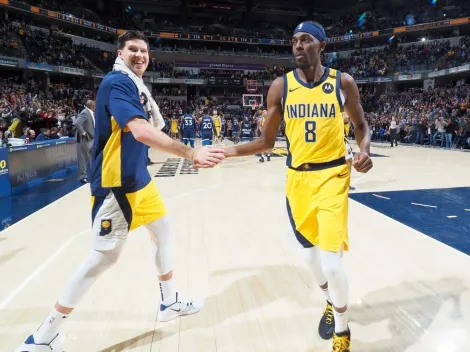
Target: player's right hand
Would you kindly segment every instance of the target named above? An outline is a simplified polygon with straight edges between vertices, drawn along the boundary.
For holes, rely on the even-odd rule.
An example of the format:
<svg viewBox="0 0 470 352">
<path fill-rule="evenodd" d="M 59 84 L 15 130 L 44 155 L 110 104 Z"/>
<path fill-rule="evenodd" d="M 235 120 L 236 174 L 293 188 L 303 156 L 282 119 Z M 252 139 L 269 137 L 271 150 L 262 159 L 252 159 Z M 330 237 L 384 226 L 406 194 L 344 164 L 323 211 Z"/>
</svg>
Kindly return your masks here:
<svg viewBox="0 0 470 352">
<path fill-rule="evenodd" d="M 196 150 L 193 157 L 193 161 L 194 163 L 193 168 L 211 168 L 217 165 L 225 159 L 224 149 L 218 148 L 214 148 L 207 146 L 205 146 Z"/>
</svg>

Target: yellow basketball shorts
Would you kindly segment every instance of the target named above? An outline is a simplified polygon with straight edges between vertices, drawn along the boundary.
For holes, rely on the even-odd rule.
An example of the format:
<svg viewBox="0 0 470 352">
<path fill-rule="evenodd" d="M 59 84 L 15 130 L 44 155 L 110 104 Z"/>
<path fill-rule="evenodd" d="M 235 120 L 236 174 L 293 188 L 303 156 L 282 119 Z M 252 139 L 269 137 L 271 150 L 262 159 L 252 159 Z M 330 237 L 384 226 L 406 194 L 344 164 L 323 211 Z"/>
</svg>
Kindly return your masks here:
<svg viewBox="0 0 470 352">
<path fill-rule="evenodd" d="M 296 171 L 291 169 L 287 169 L 286 202 L 289 219 L 297 239 L 303 247 L 307 248 L 317 246 L 326 251 L 338 252 L 343 248 L 346 252 L 348 248 L 348 196 L 350 180 L 349 167 L 345 164 L 340 166 L 317 171 Z"/>
<path fill-rule="evenodd" d="M 121 242 L 126 240 L 129 232 L 143 225 L 149 224 L 163 217 L 166 213 L 166 209 L 160 195 L 156 185 L 152 180 L 149 184 L 142 189 L 132 193 L 125 193 L 118 189 L 112 189 L 106 197 L 92 197 L 92 218 L 93 248 L 96 250 L 112 250 Z"/>
</svg>

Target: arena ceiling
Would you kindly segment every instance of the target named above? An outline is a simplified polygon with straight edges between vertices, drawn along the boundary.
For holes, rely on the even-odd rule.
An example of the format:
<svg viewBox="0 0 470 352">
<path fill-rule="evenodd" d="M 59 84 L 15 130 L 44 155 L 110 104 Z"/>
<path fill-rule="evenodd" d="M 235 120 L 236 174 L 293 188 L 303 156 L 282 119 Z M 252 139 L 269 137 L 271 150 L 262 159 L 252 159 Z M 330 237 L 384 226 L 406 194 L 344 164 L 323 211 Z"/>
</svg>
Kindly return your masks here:
<svg viewBox="0 0 470 352">
<path fill-rule="evenodd" d="M 152 6 L 179 8 L 184 7 L 199 8 L 203 8 L 222 11 L 239 11 L 243 12 L 249 9 L 253 12 L 278 14 L 305 15 L 313 13 L 321 14 L 344 13 L 352 10 L 357 6 L 366 6 L 374 0 L 294 0 L 287 1 L 283 0 L 132 0 L 130 3 L 129 0 L 117 0 L 126 4 L 144 4 Z"/>
</svg>

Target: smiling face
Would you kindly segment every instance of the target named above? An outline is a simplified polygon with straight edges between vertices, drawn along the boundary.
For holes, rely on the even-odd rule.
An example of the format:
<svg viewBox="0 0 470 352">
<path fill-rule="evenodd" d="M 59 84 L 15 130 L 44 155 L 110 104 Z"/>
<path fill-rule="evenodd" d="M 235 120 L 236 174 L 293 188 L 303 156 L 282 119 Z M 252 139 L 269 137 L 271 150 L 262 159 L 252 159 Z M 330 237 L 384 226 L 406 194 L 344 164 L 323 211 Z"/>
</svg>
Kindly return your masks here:
<svg viewBox="0 0 470 352">
<path fill-rule="evenodd" d="M 315 67 L 320 61 L 321 53 L 324 49 L 326 45 L 326 42 L 321 42 L 316 38 L 309 34 L 304 32 L 298 32 L 293 36 L 292 41 L 292 49 L 298 68 L 302 69 L 306 69 L 311 66 Z"/>
<path fill-rule="evenodd" d="M 118 50 L 118 56 L 123 60 L 127 67 L 133 71 L 141 79 L 149 63 L 149 59 L 148 44 L 144 40 L 138 39 L 133 39 L 125 42 L 125 46 L 121 49 Z"/>
</svg>

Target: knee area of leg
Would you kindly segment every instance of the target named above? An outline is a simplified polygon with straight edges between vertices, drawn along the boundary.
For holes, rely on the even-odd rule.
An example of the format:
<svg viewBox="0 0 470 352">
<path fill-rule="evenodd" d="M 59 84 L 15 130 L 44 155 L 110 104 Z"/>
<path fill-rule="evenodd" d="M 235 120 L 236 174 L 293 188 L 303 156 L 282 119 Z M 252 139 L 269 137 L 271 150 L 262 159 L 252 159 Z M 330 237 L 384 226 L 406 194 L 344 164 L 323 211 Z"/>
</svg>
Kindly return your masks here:
<svg viewBox="0 0 470 352">
<path fill-rule="evenodd" d="M 121 249 L 122 248 L 115 248 L 115 249 L 104 251 L 97 251 L 93 254 L 94 260 L 98 267 L 100 267 L 107 268 L 112 266 L 117 263 L 120 255 Z"/>
<path fill-rule="evenodd" d="M 331 257 L 326 258 L 322 257 L 321 264 L 322 270 L 324 275 L 327 279 L 329 281 L 334 280 L 342 270 L 342 265 L 340 256 L 336 257 L 331 256 Z"/>
<path fill-rule="evenodd" d="M 151 223 L 146 226 L 149 231 L 151 238 L 159 247 L 163 247 L 169 244 L 170 240 L 171 234 L 170 222 L 166 216 Z"/>
</svg>

